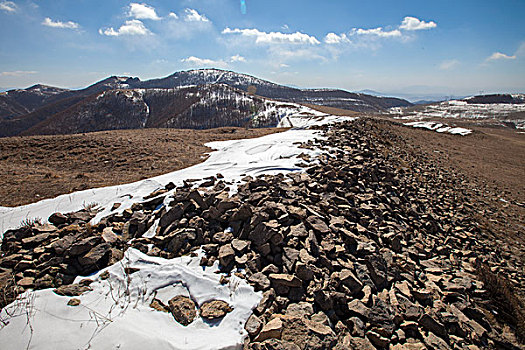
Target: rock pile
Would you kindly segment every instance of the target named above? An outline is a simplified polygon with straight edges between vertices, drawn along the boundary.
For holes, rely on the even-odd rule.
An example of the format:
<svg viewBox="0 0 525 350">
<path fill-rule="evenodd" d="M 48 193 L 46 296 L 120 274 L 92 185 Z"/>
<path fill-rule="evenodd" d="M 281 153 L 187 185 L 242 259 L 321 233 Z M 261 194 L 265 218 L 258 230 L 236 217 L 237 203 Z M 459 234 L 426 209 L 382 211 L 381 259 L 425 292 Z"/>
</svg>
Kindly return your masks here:
<svg viewBox="0 0 525 350">
<path fill-rule="evenodd" d="M 75 213 L 63 216 L 56 214 L 48 220 L 53 224 L 6 232 L 2 246 L 3 257 L 0 262 L 5 274 L 13 274 L 20 288 L 43 288 L 71 283 L 73 277 L 91 272 L 119 258 L 131 238 L 130 245 L 150 255 L 171 258 L 190 253 L 197 247 L 202 247 L 206 253 L 200 264 L 209 266 L 218 260 L 222 271 L 244 277 L 257 290 L 263 291 L 263 299 L 247 322 L 246 349 L 390 349 L 520 348 L 514 334 L 520 332 L 520 324 L 497 316 L 502 311 L 491 304 L 488 290 L 478 273 L 483 269 L 502 265 L 490 252 L 490 243 L 470 214 L 470 199 L 461 192 L 461 179 L 429 166 L 423 159 L 417 167 L 408 168 L 392 135 L 383 133 L 377 121 L 361 120 L 331 128 L 323 128 L 327 138 L 305 146 L 324 148 L 328 153 L 309 164 L 306 172 L 253 178 L 247 177 L 234 196 L 229 197 L 227 184 L 219 178 L 208 182 L 209 187 L 196 190 L 189 184 L 179 188 L 165 201 L 172 184 L 122 213 L 110 216 L 93 226 L 71 221 Z M 180 323 L 189 324 L 196 316 L 195 306 L 181 297 L 170 300 L 168 308 Z M 218 301 L 200 309 L 201 317 L 211 319 L 223 317 L 230 307 Z M 149 229 L 156 231 L 153 238 L 142 237 Z M 513 277 L 523 284 L 523 275 L 514 272 Z"/>
</svg>

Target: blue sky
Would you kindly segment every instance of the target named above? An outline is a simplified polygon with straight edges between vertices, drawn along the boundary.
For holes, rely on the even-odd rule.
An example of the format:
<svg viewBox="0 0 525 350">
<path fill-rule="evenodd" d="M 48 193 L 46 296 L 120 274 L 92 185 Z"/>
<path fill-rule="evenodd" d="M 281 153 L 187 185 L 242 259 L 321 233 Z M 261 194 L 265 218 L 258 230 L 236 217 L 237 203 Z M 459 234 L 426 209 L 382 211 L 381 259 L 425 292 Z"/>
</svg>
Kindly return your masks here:
<svg viewBox="0 0 525 350">
<path fill-rule="evenodd" d="M 223 68 L 250 74 L 282 84 L 305 87 L 334 87 L 352 90 L 370 89 L 387 92 L 405 92 L 462 94 L 498 92 L 525 92 L 525 0 L 484 1 L 456 0 L 423 1 L 283 0 L 245 0 L 246 14 L 242 13 L 240 0 L 125 1 L 121 0 L 0 0 L 0 87 L 26 87 L 36 83 L 73 88 L 82 87 L 111 75 L 130 75 L 146 79 L 168 75 L 176 71 L 204 67 Z"/>
</svg>

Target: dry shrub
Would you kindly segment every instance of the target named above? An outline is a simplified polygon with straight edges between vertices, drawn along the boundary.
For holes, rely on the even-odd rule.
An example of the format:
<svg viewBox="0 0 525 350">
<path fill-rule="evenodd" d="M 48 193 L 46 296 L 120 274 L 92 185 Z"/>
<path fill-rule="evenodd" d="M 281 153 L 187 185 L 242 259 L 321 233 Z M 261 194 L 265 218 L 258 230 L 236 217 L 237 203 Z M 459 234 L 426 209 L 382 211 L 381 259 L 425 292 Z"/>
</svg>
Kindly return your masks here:
<svg viewBox="0 0 525 350">
<path fill-rule="evenodd" d="M 519 342 L 523 343 L 525 340 L 525 304 L 511 283 L 506 277 L 499 274 L 494 274 L 487 264 L 483 263 L 478 267 L 478 274 L 485 285 L 491 299 L 496 307 L 498 312 L 503 319 L 515 329 L 516 336 Z"/>
</svg>

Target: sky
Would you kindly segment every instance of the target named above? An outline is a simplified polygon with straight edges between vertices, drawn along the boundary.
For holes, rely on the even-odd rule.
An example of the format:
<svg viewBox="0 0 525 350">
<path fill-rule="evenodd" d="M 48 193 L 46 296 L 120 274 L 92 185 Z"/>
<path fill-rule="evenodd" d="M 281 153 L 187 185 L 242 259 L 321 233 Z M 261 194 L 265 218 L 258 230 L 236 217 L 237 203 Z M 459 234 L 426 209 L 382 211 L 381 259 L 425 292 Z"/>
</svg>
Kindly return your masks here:
<svg viewBox="0 0 525 350">
<path fill-rule="evenodd" d="M 143 1 L 99 0 L 0 0 L 0 88 L 24 88 L 37 83 L 68 88 L 81 88 L 113 75 L 138 77 L 142 80 L 166 76 L 180 70 L 215 67 L 245 73 L 288 86 L 340 88 L 352 91 L 368 89 L 384 92 L 409 93 L 435 93 L 463 95 L 476 93 L 525 92 L 525 0 L 486 1 L 482 0 L 403 0 L 399 1 L 307 0 L 151 0 Z"/>
</svg>

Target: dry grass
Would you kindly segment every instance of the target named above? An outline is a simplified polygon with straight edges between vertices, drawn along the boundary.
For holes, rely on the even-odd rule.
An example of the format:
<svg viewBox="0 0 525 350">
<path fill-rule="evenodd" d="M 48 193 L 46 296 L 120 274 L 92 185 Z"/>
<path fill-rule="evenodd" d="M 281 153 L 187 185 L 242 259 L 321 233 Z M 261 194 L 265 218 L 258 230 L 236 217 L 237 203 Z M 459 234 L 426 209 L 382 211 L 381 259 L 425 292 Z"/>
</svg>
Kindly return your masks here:
<svg viewBox="0 0 525 350">
<path fill-rule="evenodd" d="M 30 203 L 83 189 L 127 183 L 159 175 L 194 165 L 203 161 L 211 149 L 203 145 L 207 142 L 257 137 L 281 131 L 281 129 L 250 129 L 230 128 L 203 130 L 153 129 L 131 130 L 120 130 L 71 135 L 18 137 L 0 138 L 0 206 L 16 206 Z"/>
<path fill-rule="evenodd" d="M 519 341 L 523 343 L 525 340 L 525 305 L 524 301 L 520 299 L 519 295 L 515 290 L 511 283 L 502 275 L 493 273 L 487 265 L 483 264 L 478 269 L 478 274 L 482 281 L 483 281 L 493 303 L 492 305 L 496 308 L 500 317 L 499 322 L 504 321 L 512 326 Z"/>
</svg>

